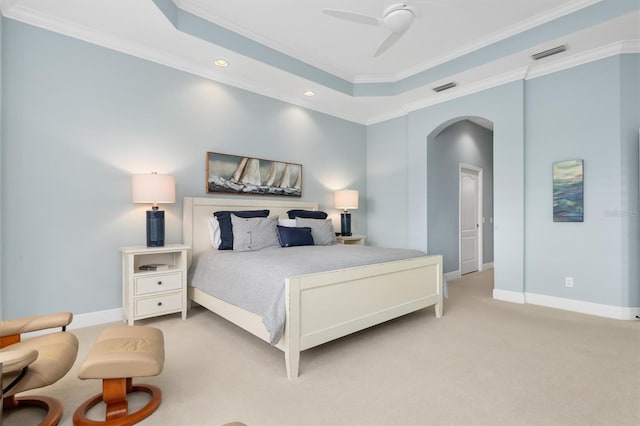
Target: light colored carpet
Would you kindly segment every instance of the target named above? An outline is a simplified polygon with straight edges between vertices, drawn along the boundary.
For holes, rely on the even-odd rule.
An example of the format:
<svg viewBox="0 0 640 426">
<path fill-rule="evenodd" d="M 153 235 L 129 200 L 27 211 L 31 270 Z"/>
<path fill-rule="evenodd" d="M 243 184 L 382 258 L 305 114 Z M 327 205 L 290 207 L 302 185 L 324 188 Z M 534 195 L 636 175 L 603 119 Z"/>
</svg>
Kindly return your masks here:
<svg viewBox="0 0 640 426">
<path fill-rule="evenodd" d="M 301 353 L 301 377 L 293 382 L 286 379 L 283 353 L 204 309 L 192 309 L 186 322 L 176 314 L 135 323 L 160 327 L 166 336 L 166 363 L 161 376 L 136 380 L 158 385 L 163 390 L 163 402 L 157 411 L 140 425 L 219 425 L 234 421 L 257 425 L 640 425 L 640 322 L 612 320 L 535 306 L 496 301 L 491 298 L 493 275 L 492 270 L 468 275 L 450 283 L 443 318 L 435 319 L 433 307 Z M 72 330 L 82 342 L 79 357 L 72 371 L 62 381 L 38 393 L 52 395 L 61 399 L 66 410 L 60 425 L 70 425 L 73 412 L 80 403 L 101 389 L 98 381 L 80 381 L 75 374 L 93 340 L 104 326 Z M 12 412 L 5 415 L 3 426 L 36 424 L 34 413 Z"/>
</svg>

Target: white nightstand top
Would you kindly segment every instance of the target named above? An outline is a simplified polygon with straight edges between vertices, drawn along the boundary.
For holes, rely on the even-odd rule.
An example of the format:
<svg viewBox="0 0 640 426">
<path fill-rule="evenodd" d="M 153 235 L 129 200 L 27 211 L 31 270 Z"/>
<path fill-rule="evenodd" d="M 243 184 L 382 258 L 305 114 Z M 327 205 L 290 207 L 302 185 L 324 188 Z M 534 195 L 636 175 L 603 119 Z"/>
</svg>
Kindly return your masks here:
<svg viewBox="0 0 640 426">
<path fill-rule="evenodd" d="M 148 247 L 144 245 L 126 246 L 120 247 L 120 251 L 123 253 L 157 253 L 170 252 L 178 250 L 187 250 L 191 248 L 187 245 L 181 244 L 165 244 L 164 246 L 154 247 Z"/>
</svg>

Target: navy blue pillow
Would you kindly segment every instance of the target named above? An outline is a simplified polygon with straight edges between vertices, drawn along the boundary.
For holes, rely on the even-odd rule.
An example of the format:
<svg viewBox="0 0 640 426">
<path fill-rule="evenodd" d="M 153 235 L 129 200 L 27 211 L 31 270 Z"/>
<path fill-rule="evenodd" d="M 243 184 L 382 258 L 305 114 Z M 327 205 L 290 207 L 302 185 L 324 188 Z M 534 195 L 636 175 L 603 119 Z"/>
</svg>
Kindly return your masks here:
<svg viewBox="0 0 640 426">
<path fill-rule="evenodd" d="M 299 246 L 314 245 L 314 241 L 312 236 L 310 227 L 288 227 L 277 225 L 278 231 L 278 235 L 281 247 L 288 247 Z"/>
<path fill-rule="evenodd" d="M 244 218 L 263 217 L 268 217 L 269 213 L 269 210 L 249 210 L 245 211 L 216 211 L 214 214 L 218 221 L 220 226 L 220 232 L 221 242 L 218 248 L 220 250 L 233 250 L 233 230 L 231 220 L 231 214 Z"/>
<path fill-rule="evenodd" d="M 294 210 L 296 209 L 287 211 L 289 219 L 294 219 L 297 217 L 303 218 L 318 219 L 327 219 L 327 213 L 322 211 L 300 210 Z"/>
</svg>

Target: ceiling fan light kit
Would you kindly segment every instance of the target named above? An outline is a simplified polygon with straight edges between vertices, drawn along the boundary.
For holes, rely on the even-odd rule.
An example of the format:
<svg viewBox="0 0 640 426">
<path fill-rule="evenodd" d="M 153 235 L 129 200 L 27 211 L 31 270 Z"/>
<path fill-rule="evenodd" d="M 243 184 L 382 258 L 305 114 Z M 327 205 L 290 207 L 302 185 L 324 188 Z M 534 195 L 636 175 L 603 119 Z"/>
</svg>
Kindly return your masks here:
<svg viewBox="0 0 640 426">
<path fill-rule="evenodd" d="M 403 4 L 401 5 L 396 5 L 392 6 L 385 11 L 382 25 L 386 28 L 395 33 L 404 33 L 410 26 L 416 16 L 416 10 L 412 7 Z"/>
</svg>

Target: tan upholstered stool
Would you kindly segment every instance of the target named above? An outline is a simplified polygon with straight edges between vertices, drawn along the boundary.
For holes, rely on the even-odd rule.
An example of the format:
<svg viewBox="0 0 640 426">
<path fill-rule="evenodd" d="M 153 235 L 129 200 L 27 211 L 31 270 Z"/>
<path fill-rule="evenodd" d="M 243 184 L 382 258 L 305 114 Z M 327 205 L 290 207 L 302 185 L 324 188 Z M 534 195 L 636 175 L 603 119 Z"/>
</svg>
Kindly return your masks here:
<svg viewBox="0 0 640 426">
<path fill-rule="evenodd" d="M 158 387 L 151 385 L 132 385 L 132 377 L 158 376 L 163 369 L 164 359 L 164 338 L 161 330 L 152 327 L 140 326 L 120 326 L 104 330 L 98 337 L 88 354 L 78 373 L 79 379 L 103 379 L 103 392 L 88 400 L 75 411 L 72 422 L 77 426 L 96 425 L 123 426 L 132 425 L 147 417 L 155 411 L 161 402 L 161 392 Z M 131 392 L 145 392 L 151 394 L 151 399 L 142 409 L 129 414 L 127 396 Z M 103 400 L 106 405 L 105 421 L 95 421 L 86 417 L 87 411 Z"/>
</svg>

